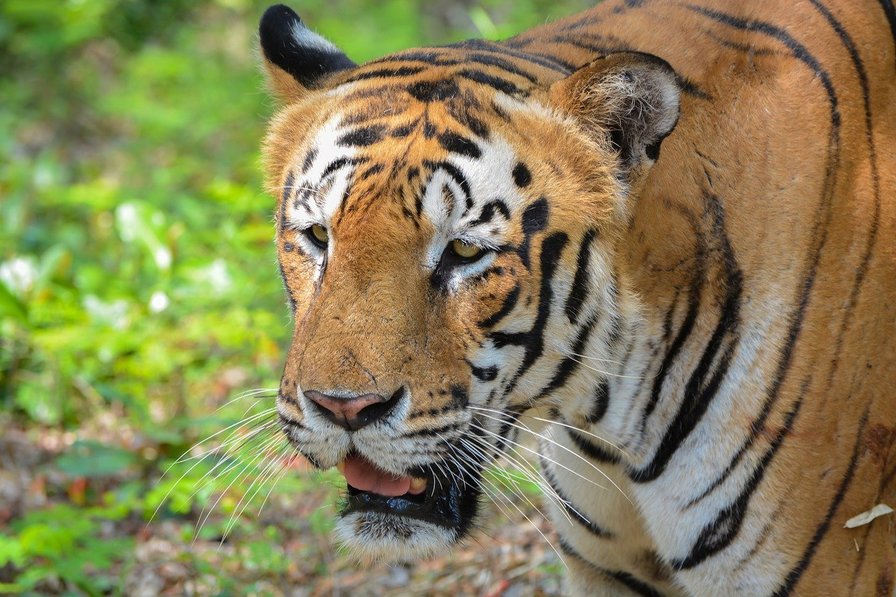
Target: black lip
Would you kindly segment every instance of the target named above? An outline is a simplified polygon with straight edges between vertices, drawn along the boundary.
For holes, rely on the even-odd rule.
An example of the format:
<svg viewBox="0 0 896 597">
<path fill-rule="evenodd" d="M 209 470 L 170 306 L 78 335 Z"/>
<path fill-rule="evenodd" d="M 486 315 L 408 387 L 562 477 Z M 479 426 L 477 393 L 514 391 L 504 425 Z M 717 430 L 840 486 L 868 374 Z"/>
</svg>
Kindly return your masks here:
<svg viewBox="0 0 896 597">
<path fill-rule="evenodd" d="M 413 519 L 456 530 L 459 537 L 466 532 L 476 515 L 479 493 L 478 482 L 471 482 L 471 472 L 467 470 L 447 477 L 443 474 L 435 474 L 434 470 L 447 470 L 447 463 L 441 463 L 440 468 L 430 467 L 413 471 L 412 476 L 427 478 L 427 489 L 422 495 L 385 496 L 357 489 L 349 485 L 346 503 L 340 514 L 344 516 L 354 513 L 373 512 Z M 478 470 L 475 477 L 479 477 Z"/>
</svg>

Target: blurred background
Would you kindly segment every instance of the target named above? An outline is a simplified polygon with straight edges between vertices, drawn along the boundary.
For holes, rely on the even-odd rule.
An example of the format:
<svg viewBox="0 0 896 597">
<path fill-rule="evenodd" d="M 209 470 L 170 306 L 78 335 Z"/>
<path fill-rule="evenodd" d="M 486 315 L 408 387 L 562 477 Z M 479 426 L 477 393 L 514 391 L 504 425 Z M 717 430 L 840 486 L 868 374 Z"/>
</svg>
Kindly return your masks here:
<svg viewBox="0 0 896 597">
<path fill-rule="evenodd" d="M 496 522 L 452 556 L 411 566 L 360 567 L 331 543 L 329 532 L 341 480 L 304 470 L 278 436 L 271 409 L 291 325 L 273 254 L 272 199 L 261 192 L 258 146 L 272 108 L 259 73 L 256 24 L 267 3 L 248 0 L 3 0 L 0 9 L 0 430 L 0 593 L 168 595 L 355 595 L 468 594 L 517 596 L 559 594 L 561 565 L 549 542 L 551 532 L 526 496 L 538 501 L 535 484 L 518 478 L 514 507 L 495 508 Z M 360 63 L 397 49 L 475 37 L 498 39 L 587 6 L 586 0 L 393 1 L 299 0 L 290 3 L 308 23 Z"/>
</svg>

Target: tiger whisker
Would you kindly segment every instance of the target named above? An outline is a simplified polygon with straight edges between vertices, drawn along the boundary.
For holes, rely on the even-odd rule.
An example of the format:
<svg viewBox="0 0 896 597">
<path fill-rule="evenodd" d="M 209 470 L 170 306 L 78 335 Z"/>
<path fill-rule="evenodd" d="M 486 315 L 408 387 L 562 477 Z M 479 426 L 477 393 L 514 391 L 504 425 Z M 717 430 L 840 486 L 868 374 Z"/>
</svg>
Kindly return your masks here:
<svg viewBox="0 0 896 597">
<path fill-rule="evenodd" d="M 618 365 L 622 365 L 624 363 L 621 361 L 586 355 L 580 353 L 572 352 L 563 353 L 572 356 L 573 356 L 590 360 L 605 362 Z"/>
<path fill-rule="evenodd" d="M 524 478 L 538 486 L 548 499 L 554 500 L 558 505 L 567 502 L 561 498 L 543 476 L 537 468 L 520 455 L 516 448 L 511 447 L 516 457 L 511 456 L 505 451 L 501 454 L 510 464 L 519 468 Z M 491 460 L 487 455 L 482 453 L 470 440 L 476 441 L 487 449 L 490 453 L 496 450 L 496 447 L 489 444 L 480 438 L 474 436 L 470 438 L 462 438 L 462 441 L 466 442 L 470 449 L 476 449 L 484 459 Z M 568 517 L 568 513 L 561 506 L 560 510 L 564 515 Z M 504 475 L 510 475 L 505 470 Z"/>
<path fill-rule="evenodd" d="M 232 440 L 228 436 L 228 441 L 221 445 L 208 451 L 201 455 L 184 459 L 183 455 L 166 469 L 164 474 L 167 475 L 176 464 L 196 458 L 196 462 L 191 465 L 172 485 L 162 498 L 160 499 L 147 524 L 153 521 L 164 504 L 170 496 L 175 487 L 179 485 L 186 476 L 210 456 L 219 452 L 223 449 L 227 448 L 229 444 L 237 442 L 245 438 L 245 436 L 240 436 Z M 220 433 L 219 432 L 196 444 L 194 448 L 211 439 Z M 251 432 L 253 435 L 260 432 L 266 428 L 269 424 Z M 246 421 L 244 420 L 226 428 L 228 429 Z M 259 416 L 263 414 L 271 414 L 269 413 L 260 413 Z M 250 418 L 257 418 L 256 415 Z"/>
<path fill-rule="evenodd" d="M 516 429 L 527 432 L 544 441 L 565 451 L 586 464 L 606 479 L 631 503 L 630 499 L 620 487 L 603 471 L 597 466 L 576 452 L 552 439 L 531 429 L 527 426 L 510 422 L 503 418 L 495 417 L 481 412 L 482 416 L 499 422 L 508 424 Z M 505 438 L 480 426 L 482 430 L 517 445 L 555 465 L 560 467 L 602 488 L 606 488 L 563 465 L 508 438 Z"/>
<path fill-rule="evenodd" d="M 521 417 L 525 417 L 549 424 L 553 424 L 574 430 L 583 434 L 594 438 L 602 442 L 627 455 L 623 447 L 609 440 L 584 429 L 563 422 L 547 419 L 526 413 L 522 413 Z M 470 409 L 493 413 L 499 416 L 504 416 L 508 412 L 495 409 L 471 405 L 466 405 Z"/>
<path fill-rule="evenodd" d="M 597 472 L 606 479 L 631 503 L 633 503 L 623 490 L 604 472 L 594 464 L 579 454 L 554 440 L 536 432 L 525 426 L 521 426 L 492 416 L 483 414 L 482 416 L 504 423 L 508 423 L 515 428 L 525 431 L 565 451 L 586 464 Z M 583 475 L 561 464 L 555 460 L 549 458 L 544 455 L 508 438 L 505 438 L 477 424 L 472 423 L 483 431 L 498 438 L 502 441 L 511 443 L 537 456 L 554 465 L 564 469 L 578 477 L 605 490 L 606 487 Z"/>
<path fill-rule="evenodd" d="M 504 437 L 485 428 L 477 424 L 473 423 L 471 425 L 492 436 L 508 445 L 514 445 L 525 451 L 544 459 L 559 467 L 563 468 L 585 481 L 602 489 L 606 489 L 606 487 L 587 477 L 545 456 L 537 451 L 515 441 Z"/>
<path fill-rule="evenodd" d="M 187 450 L 176 460 L 171 464 L 165 472 L 167 473 L 170 468 L 177 464 L 190 460 L 199 456 L 187 456 L 203 444 L 228 431 L 247 424 L 260 418 L 271 414 L 276 411 L 276 407 L 272 407 L 250 416 L 244 418 L 224 428 L 197 442 Z M 206 453 L 206 455 L 220 449 L 218 448 Z"/>
<path fill-rule="evenodd" d="M 293 448 L 288 457 L 288 461 L 284 464 L 279 472 L 277 477 L 273 482 L 259 508 L 257 514 L 260 518 L 263 509 L 276 486 L 289 470 L 293 462 L 299 455 L 298 448 Z"/>
<path fill-rule="evenodd" d="M 258 454 L 252 458 L 245 464 L 240 472 L 230 481 L 211 506 L 205 507 L 200 513 L 198 521 L 194 531 L 193 545 L 195 542 L 212 513 L 220 502 L 237 480 L 245 478 L 244 473 L 265 455 L 263 450 L 258 450 Z M 268 439 L 263 446 L 271 445 L 276 441 L 280 441 L 280 437 L 274 437 Z M 220 478 L 220 474 L 214 478 Z"/>
<path fill-rule="evenodd" d="M 535 505 L 521 489 L 512 476 L 503 471 L 499 472 L 495 469 L 495 474 L 504 486 L 511 490 L 513 494 L 519 497 L 529 504 L 529 506 L 539 513 L 545 520 L 549 520 L 539 507 Z M 487 457 L 479 449 L 470 442 L 467 442 L 468 449 L 475 450 L 484 458 Z M 541 484 L 528 477 L 524 477 L 528 480 L 535 482 L 539 487 L 543 489 Z"/>
<path fill-rule="evenodd" d="M 194 497 L 207 486 L 206 479 L 218 478 L 226 474 L 231 470 L 240 464 L 239 458 L 229 461 L 224 457 L 212 466 L 197 482 L 197 488 L 190 494 L 190 498 Z M 255 437 L 268 430 L 276 423 L 270 422 L 244 435 L 235 438 L 224 451 L 223 456 L 231 456 L 239 451 Z M 219 467 L 225 466 L 225 469 L 215 474 Z M 225 447 L 223 446 L 214 451 L 215 454 Z M 240 444 L 234 449 L 233 444 Z"/>
<path fill-rule="evenodd" d="M 224 540 L 230 533 L 242 514 L 263 487 L 266 482 L 276 474 L 284 470 L 283 464 L 281 460 L 275 456 L 265 466 L 261 472 L 251 483 L 237 504 L 223 533 L 219 547 L 223 544 Z M 272 447 L 276 448 L 276 444 Z"/>
<path fill-rule="evenodd" d="M 490 491 L 484 484 L 480 484 L 480 488 L 508 519 L 512 520 L 512 517 L 503 509 L 495 498 L 497 497 L 517 510 L 538 533 L 555 553 L 558 557 L 564 568 L 568 568 L 563 558 L 560 553 L 550 540 L 522 509 L 509 498 L 502 493 L 496 488 Z"/>
<path fill-rule="evenodd" d="M 636 376 L 612 373 L 592 366 L 567 353 L 561 353 L 568 357 L 582 366 L 597 373 L 599 373 L 608 377 L 623 379 L 631 379 L 641 381 L 645 379 L 641 376 Z"/>
<path fill-rule="evenodd" d="M 216 413 L 237 401 L 256 396 L 267 394 L 267 398 L 275 397 L 276 393 L 278 392 L 278 388 L 257 388 L 255 389 L 249 390 L 242 392 L 238 395 L 217 408 L 214 412 Z"/>
</svg>

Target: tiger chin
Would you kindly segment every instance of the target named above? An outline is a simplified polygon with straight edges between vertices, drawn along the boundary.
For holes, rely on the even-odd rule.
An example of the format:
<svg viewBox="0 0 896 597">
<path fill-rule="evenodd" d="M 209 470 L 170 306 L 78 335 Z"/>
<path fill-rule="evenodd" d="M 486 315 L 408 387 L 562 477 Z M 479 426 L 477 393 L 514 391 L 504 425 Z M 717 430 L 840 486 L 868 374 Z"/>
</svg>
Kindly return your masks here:
<svg viewBox="0 0 896 597">
<path fill-rule="evenodd" d="M 267 188 L 276 198 L 276 247 L 294 327 L 276 404 L 283 431 L 298 451 L 319 469 L 338 468 L 347 487 L 335 534 L 360 559 L 418 559 L 448 551 L 476 528 L 486 499 L 514 506 L 483 474 L 493 462 L 535 436 L 548 505 L 573 594 L 816 594 L 834 585 L 860 594 L 891 593 L 896 559 L 892 526 L 877 519 L 860 532 L 843 529 L 846 519 L 896 495 L 896 380 L 896 250 L 896 103 L 893 66 L 896 13 L 889 2 L 812 0 L 798 4 L 608 0 L 595 8 L 499 42 L 472 40 L 447 46 L 405 50 L 359 66 L 287 7 L 273 5 L 260 20 L 260 43 L 269 84 L 281 104 L 263 143 Z"/>
</svg>

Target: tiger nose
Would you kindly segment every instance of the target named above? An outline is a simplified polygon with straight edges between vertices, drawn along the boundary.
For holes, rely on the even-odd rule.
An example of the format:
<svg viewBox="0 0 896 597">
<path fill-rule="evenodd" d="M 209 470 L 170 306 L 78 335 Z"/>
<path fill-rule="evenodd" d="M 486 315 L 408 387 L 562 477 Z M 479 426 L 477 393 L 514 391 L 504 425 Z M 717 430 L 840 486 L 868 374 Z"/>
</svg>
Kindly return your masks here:
<svg viewBox="0 0 896 597">
<path fill-rule="evenodd" d="M 317 412 L 336 425 L 351 431 L 356 431 L 378 420 L 387 414 L 401 399 L 405 389 L 401 388 L 389 398 L 379 394 L 369 393 L 354 397 L 338 397 L 311 390 L 303 392 L 310 401 Z"/>
</svg>

